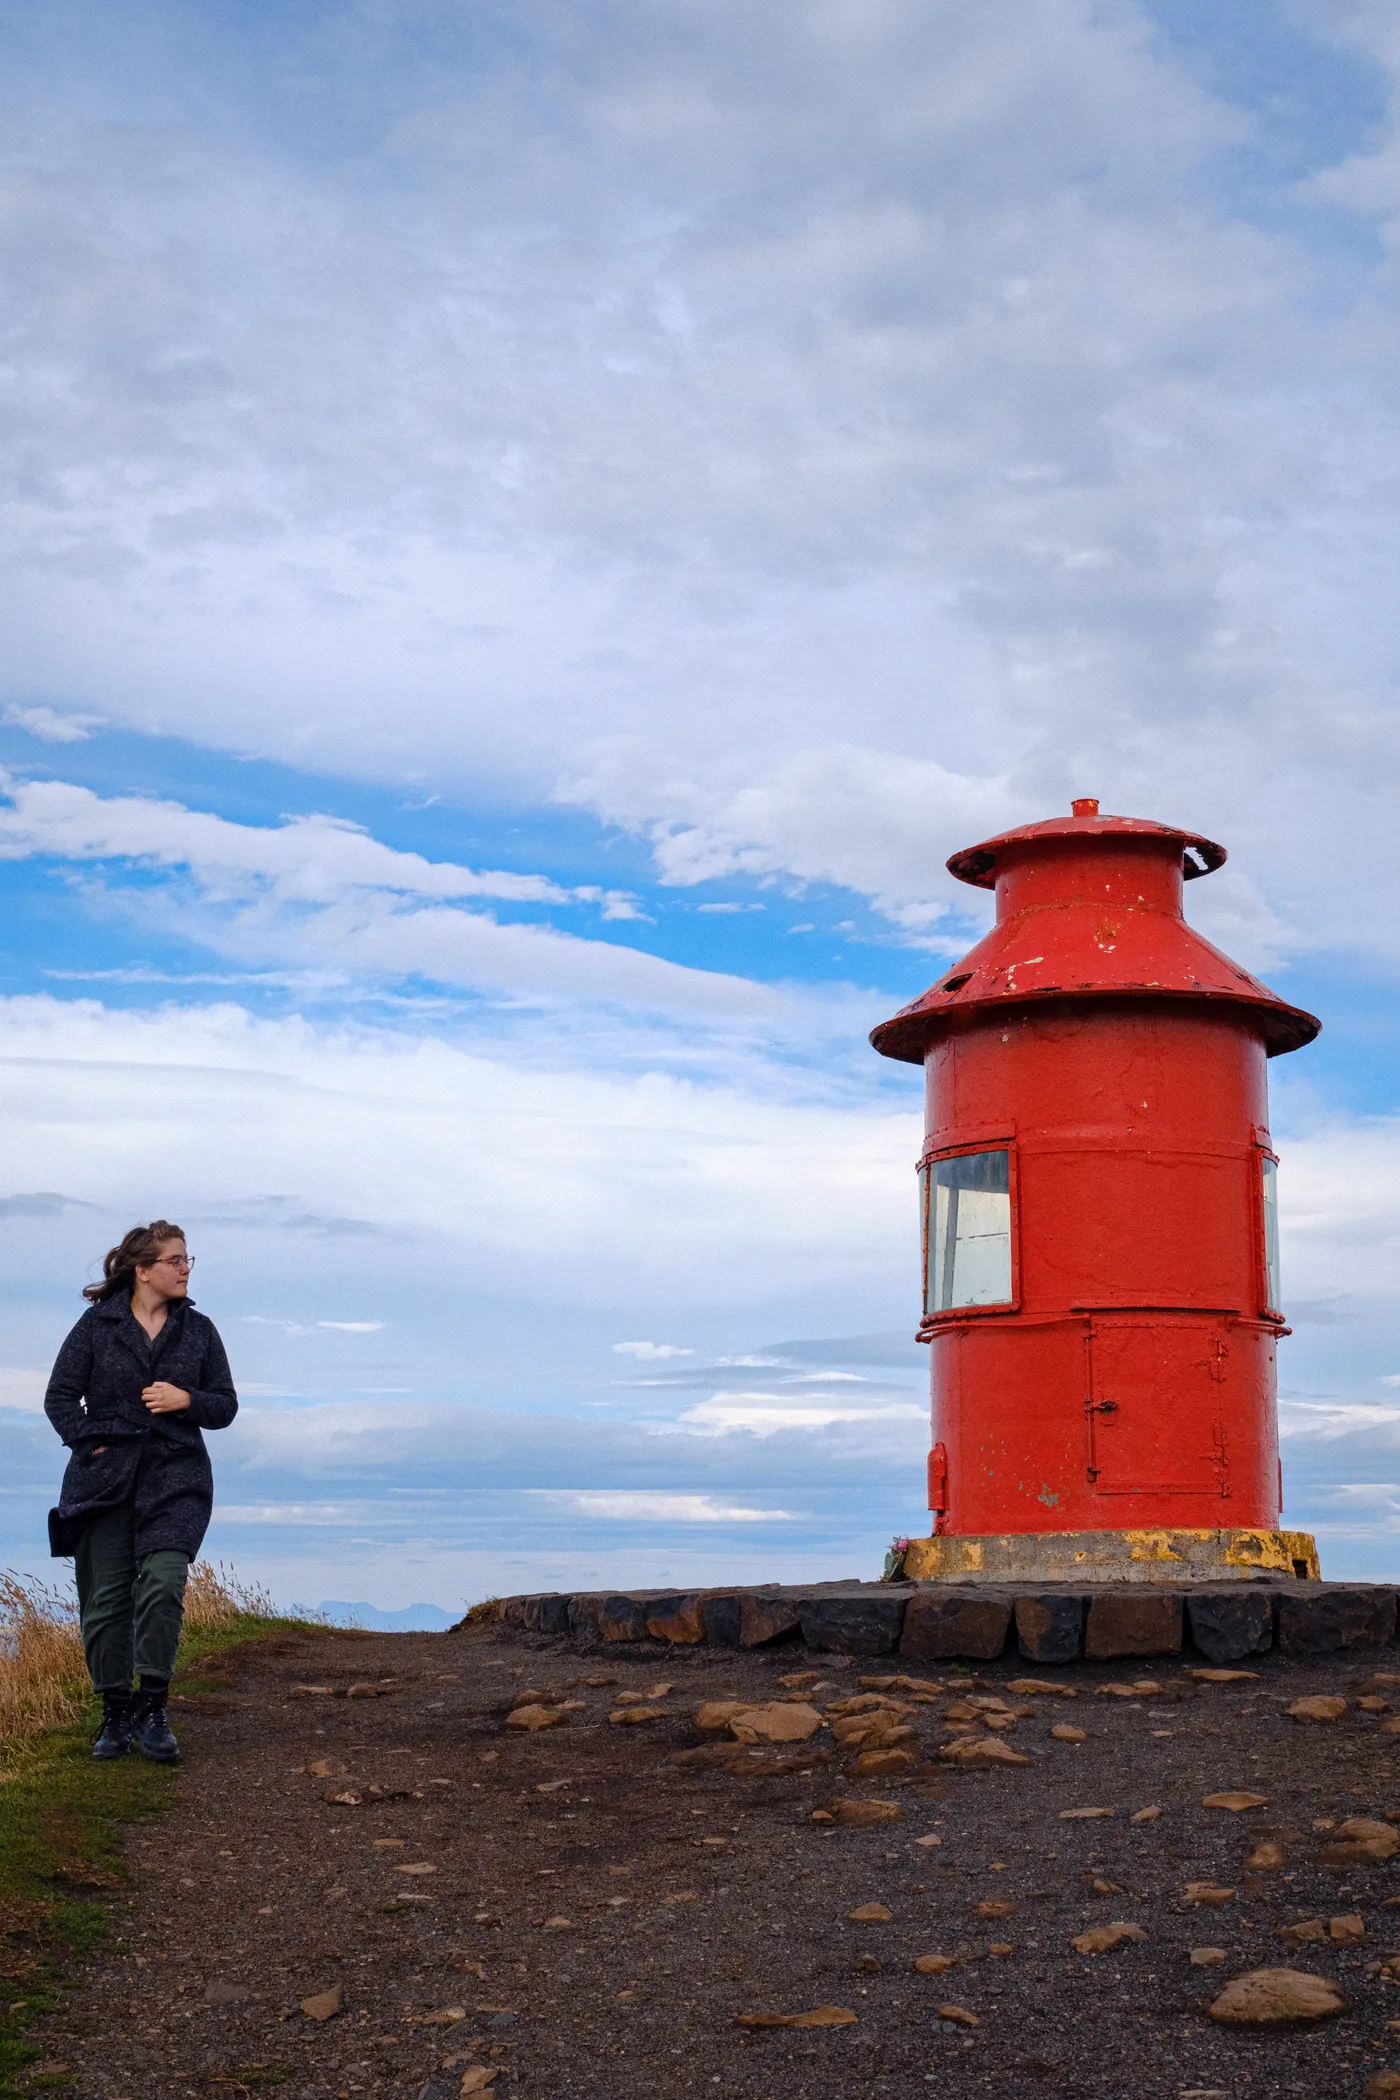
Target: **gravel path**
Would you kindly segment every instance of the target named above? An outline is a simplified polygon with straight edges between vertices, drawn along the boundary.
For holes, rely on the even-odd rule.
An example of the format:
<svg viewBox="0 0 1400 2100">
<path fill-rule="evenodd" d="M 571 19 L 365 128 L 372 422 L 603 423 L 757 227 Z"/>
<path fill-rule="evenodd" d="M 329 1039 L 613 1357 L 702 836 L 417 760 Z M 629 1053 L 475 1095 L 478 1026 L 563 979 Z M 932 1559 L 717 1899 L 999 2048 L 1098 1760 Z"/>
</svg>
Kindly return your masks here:
<svg viewBox="0 0 1400 2100">
<path fill-rule="evenodd" d="M 702 1700 L 839 1702 L 895 1672 L 877 1661 L 764 1651 L 573 1649 L 487 1630 L 467 1634 L 291 1637 L 238 1651 L 173 1713 L 186 1753 L 172 1813 L 130 1834 L 134 1902 L 114 1914 L 119 1942 L 89 1967 L 67 2010 L 39 2031 L 46 2073 L 88 2100 L 280 2089 L 294 2096 L 520 2094 L 524 2100 L 649 2100 L 678 2093 L 774 2100 L 938 2093 L 1155 2100 L 1357 2096 L 1400 2055 L 1400 1987 L 1378 1971 L 1400 1939 L 1400 1859 L 1322 1863 L 1345 1819 L 1400 1817 L 1399 1740 L 1358 1699 L 1400 1697 L 1400 1675 L 1375 1683 L 1387 1652 L 1312 1661 L 1264 1656 L 1254 1679 L 1202 1684 L 1182 1661 L 1038 1669 L 1013 1661 L 928 1673 L 946 1693 L 873 1688 L 911 1711 L 887 1723 L 912 1729 L 913 1770 L 861 1777 L 825 1727 L 806 1741 L 748 1753 L 755 1772 L 674 1758 L 729 1739 L 694 1723 Z M 1275 2031 L 1223 2028 L 1206 2011 L 1229 1977 L 1260 1966 L 1295 1968 L 1340 1984 L 1348 2009 L 1321 2024 Z M 986 1730 L 946 1711 L 971 1695 L 1020 1711 L 993 1736 L 1029 1763 L 964 1769 L 939 1761 L 939 1747 Z M 530 1733 L 505 1724 L 522 1689 L 569 1706 L 562 1723 Z M 831 2027 L 745 2029 L 738 2017 L 826 2008 L 856 2016 Z M 829 1802 L 893 1802 L 899 1817 L 867 1827 L 812 1820 Z M 1096 1955 L 1075 1950 L 1074 1937 L 1115 1922 L 1146 1933 Z M 1300 1723 L 1286 1708 L 1314 1693 L 1348 1700 L 1339 1721 Z M 664 1716 L 628 1726 L 608 1722 L 622 1693 Z M 1218 1789 L 1266 1796 L 1244 1812 L 1201 1806 Z M 1075 1698 L 1010 1690 L 1027 1675 L 1072 1686 Z M 1277 1928 L 1312 1918 L 1328 1937 L 1287 1943 Z M 1270 1872 L 1244 1864 L 1265 1838 L 1283 1854 Z M 1184 1896 L 1193 1881 L 1232 1891 L 1212 1907 Z M 1330 1919 L 1359 1918 L 1362 1938 L 1333 1938 Z M 1149 1681 L 1161 1689 L 1120 1696 L 1096 1688 Z M 931 1954 L 953 1960 L 940 1974 L 915 1970 Z M 1055 1725 L 1084 1731 L 1083 1743 L 1053 1739 Z M 1225 1960 L 1192 1965 L 1203 1946 Z"/>
</svg>

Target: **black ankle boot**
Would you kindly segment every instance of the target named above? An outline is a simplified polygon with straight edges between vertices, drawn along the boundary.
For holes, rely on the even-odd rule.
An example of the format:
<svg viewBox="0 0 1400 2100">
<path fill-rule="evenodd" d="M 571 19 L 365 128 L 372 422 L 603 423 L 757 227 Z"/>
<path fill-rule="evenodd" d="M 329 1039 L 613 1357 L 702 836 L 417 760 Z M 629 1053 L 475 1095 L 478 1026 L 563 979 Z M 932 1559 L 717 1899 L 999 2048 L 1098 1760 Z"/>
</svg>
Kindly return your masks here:
<svg viewBox="0 0 1400 2100">
<path fill-rule="evenodd" d="M 110 1691 L 103 1694 L 103 1722 L 92 1753 L 95 1760 L 108 1761 L 117 1759 L 129 1753 L 132 1742 L 132 1697 L 129 1692 Z"/>
<path fill-rule="evenodd" d="M 169 1685 L 159 1682 L 149 1682 L 143 1677 L 132 1703 L 131 1728 L 137 1743 L 146 1756 L 156 1762 L 173 1763 L 179 1760 L 180 1754 L 178 1743 L 170 1729 L 165 1709 Z"/>
</svg>

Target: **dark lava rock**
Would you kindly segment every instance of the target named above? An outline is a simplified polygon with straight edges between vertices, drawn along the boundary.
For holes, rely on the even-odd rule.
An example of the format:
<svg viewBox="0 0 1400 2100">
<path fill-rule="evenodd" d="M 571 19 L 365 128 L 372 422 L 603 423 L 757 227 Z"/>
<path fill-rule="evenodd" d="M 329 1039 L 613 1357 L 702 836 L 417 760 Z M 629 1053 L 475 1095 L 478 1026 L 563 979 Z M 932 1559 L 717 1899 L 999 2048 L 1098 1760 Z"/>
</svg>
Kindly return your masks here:
<svg viewBox="0 0 1400 2100">
<path fill-rule="evenodd" d="M 1297 1589 L 1276 1591 L 1278 1646 L 1287 1653 L 1305 1654 L 1384 1644 L 1394 1639 L 1396 1628 L 1396 1594 L 1393 1589 L 1355 1585 L 1340 1586 L 1300 1584 Z"/>
<path fill-rule="evenodd" d="M 856 1655 L 890 1654 L 899 1643 L 906 1609 L 905 1594 L 894 1589 L 855 1596 L 815 1596 L 801 1600 L 800 1625 L 803 1638 L 809 1648 Z"/>
<path fill-rule="evenodd" d="M 1025 1658 L 1043 1664 L 1056 1664 L 1075 1660 L 1081 1655 L 1086 1601 L 1082 1595 L 1043 1592 L 1017 1597 L 1013 1606 L 1019 1653 Z"/>
<path fill-rule="evenodd" d="M 1268 1651 L 1273 1645 L 1273 1595 L 1270 1590 L 1244 1582 L 1223 1590 L 1194 1592 L 1187 1598 L 1187 1613 L 1193 1645 L 1213 1663 L 1225 1663 Z"/>
<path fill-rule="evenodd" d="M 1085 1637 L 1084 1655 L 1092 1660 L 1173 1654 L 1181 1651 L 1183 1626 L 1183 1596 L 1179 1593 L 1144 1588 L 1141 1592 L 1134 1590 L 1100 1593 L 1091 1600 Z"/>
<path fill-rule="evenodd" d="M 1012 1600 L 1007 1594 L 972 1589 L 919 1590 L 908 1598 L 899 1653 L 904 1657 L 916 1660 L 963 1658 L 990 1660 L 1000 1655 L 1005 1647 L 1012 1622 Z"/>
</svg>

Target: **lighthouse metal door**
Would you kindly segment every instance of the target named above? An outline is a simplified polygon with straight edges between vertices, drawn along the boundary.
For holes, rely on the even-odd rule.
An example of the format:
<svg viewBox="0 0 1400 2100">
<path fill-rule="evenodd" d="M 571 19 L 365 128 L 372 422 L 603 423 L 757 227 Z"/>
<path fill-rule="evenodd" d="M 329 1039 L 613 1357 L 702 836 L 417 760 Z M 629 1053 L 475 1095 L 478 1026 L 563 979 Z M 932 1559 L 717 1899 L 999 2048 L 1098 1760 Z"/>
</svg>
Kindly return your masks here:
<svg viewBox="0 0 1400 2100">
<path fill-rule="evenodd" d="M 1138 1316 L 1094 1314 L 1090 1329 L 1089 1473 L 1095 1492 L 1102 1495 L 1147 1494 L 1166 1491 L 1227 1498 L 1230 1493 L 1228 1454 L 1224 1428 L 1230 1373 L 1230 1344 L 1223 1320 L 1155 1313 Z"/>
</svg>

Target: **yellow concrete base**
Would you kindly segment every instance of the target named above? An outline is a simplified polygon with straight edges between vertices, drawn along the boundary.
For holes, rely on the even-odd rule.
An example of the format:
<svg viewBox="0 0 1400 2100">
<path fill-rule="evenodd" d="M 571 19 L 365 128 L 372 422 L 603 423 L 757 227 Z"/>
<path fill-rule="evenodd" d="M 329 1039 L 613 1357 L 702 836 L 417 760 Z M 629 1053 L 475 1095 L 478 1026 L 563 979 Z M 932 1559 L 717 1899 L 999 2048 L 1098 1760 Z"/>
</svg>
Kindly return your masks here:
<svg viewBox="0 0 1400 2100">
<path fill-rule="evenodd" d="M 1079 1581 L 1124 1581 L 1156 1584 L 1269 1578 L 1320 1580 L 1316 1540 L 1300 1531 L 1234 1530 L 1143 1530 L 1060 1532 L 967 1536 L 946 1535 L 911 1540 L 903 1564 L 907 1579 L 944 1582 Z"/>
</svg>

